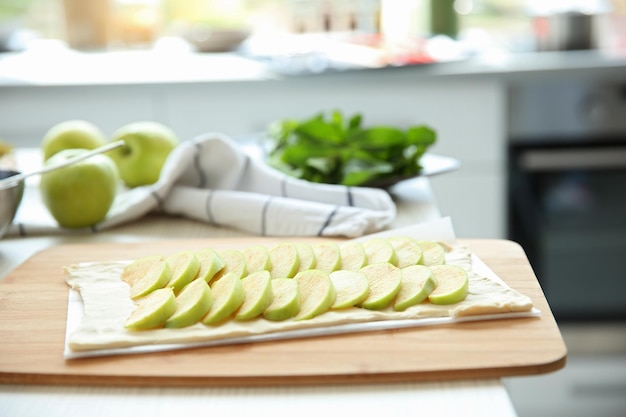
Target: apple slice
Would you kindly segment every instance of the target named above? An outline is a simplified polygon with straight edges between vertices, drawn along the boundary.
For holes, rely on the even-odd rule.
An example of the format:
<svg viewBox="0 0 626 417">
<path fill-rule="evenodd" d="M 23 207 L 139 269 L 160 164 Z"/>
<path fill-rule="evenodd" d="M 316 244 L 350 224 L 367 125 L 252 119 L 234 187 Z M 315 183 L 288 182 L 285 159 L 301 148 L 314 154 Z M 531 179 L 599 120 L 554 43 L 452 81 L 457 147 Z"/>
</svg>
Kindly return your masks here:
<svg viewBox="0 0 626 417">
<path fill-rule="evenodd" d="M 332 306 L 333 309 L 341 309 L 354 306 L 365 300 L 369 294 L 369 284 L 366 275 L 362 272 L 347 270 L 338 270 L 330 273 L 329 275 L 334 287 L 336 291 L 336 299 Z"/>
<path fill-rule="evenodd" d="M 167 262 L 163 260 L 152 264 L 143 276 L 130 287 L 130 297 L 133 299 L 137 299 L 145 296 L 155 290 L 165 287 L 171 278 L 171 270 Z"/>
<path fill-rule="evenodd" d="M 172 288 L 167 287 L 155 290 L 145 297 L 140 300 L 125 322 L 125 328 L 132 330 L 147 330 L 162 327 L 166 320 L 176 311 L 176 301 Z"/>
<path fill-rule="evenodd" d="M 312 245 L 316 260 L 315 269 L 330 273 L 341 268 L 341 256 L 339 246 L 336 242 L 320 242 Z"/>
<path fill-rule="evenodd" d="M 300 261 L 300 265 L 298 271 L 299 272 L 310 269 L 314 269 L 316 265 L 316 258 L 311 244 L 302 242 L 300 242 L 295 244 L 297 249 Z"/>
<path fill-rule="evenodd" d="M 460 267 L 452 265 L 435 265 L 430 268 L 437 282 L 437 286 L 431 293 L 428 298 L 431 303 L 440 305 L 455 304 L 462 301 L 467 297 L 469 290 L 469 279 L 467 271 Z"/>
<path fill-rule="evenodd" d="M 407 236 L 395 236 L 387 238 L 393 247 L 398 257 L 397 267 L 402 268 L 418 264 L 421 260 L 423 255 L 422 250 L 417 240 Z"/>
<path fill-rule="evenodd" d="M 271 266 L 270 274 L 273 279 L 278 278 L 293 278 L 299 269 L 300 263 L 298 249 L 294 243 L 284 242 L 286 243 L 281 243 L 269 249 Z"/>
<path fill-rule="evenodd" d="M 357 271 L 366 266 L 368 262 L 366 253 L 364 248 L 362 244 L 358 242 L 348 242 L 340 245 L 341 265 L 341 269 L 346 270 Z"/>
<path fill-rule="evenodd" d="M 402 275 L 401 287 L 394 301 L 394 309 L 397 311 L 403 311 L 410 307 L 418 304 L 425 300 L 437 286 L 437 282 L 430 268 L 423 265 L 412 265 L 401 269 Z"/>
<path fill-rule="evenodd" d="M 398 261 L 397 255 L 392 245 L 387 239 L 381 238 L 371 238 L 363 243 L 368 261 L 368 265 L 379 263 L 389 263 L 395 266 Z"/>
<path fill-rule="evenodd" d="M 194 280 L 200 268 L 200 262 L 194 253 L 189 250 L 185 250 L 166 257 L 166 261 L 170 267 L 171 271 L 171 278 L 167 285 L 173 288 L 175 293 L 178 293 L 181 289 Z"/>
<path fill-rule="evenodd" d="M 196 278 L 201 279 L 207 282 L 211 282 L 215 275 L 224 268 L 225 262 L 215 250 L 207 247 L 199 250 L 195 253 L 200 263 L 200 268 L 197 274 Z"/>
<path fill-rule="evenodd" d="M 211 289 L 213 297 L 213 303 L 210 310 L 202 319 L 202 323 L 209 325 L 213 325 L 221 323 L 234 313 L 241 306 L 244 301 L 245 295 L 245 291 L 241 279 L 236 272 L 226 274 L 212 284 Z"/>
<path fill-rule="evenodd" d="M 176 310 L 174 314 L 165 321 L 164 327 L 169 328 L 181 328 L 190 326 L 200 321 L 211 308 L 213 301 L 212 293 L 208 284 L 203 279 L 196 279 L 184 287 L 176 297 Z"/>
<path fill-rule="evenodd" d="M 245 295 L 244 301 L 235 315 L 235 319 L 242 321 L 249 320 L 255 318 L 263 313 L 272 301 L 272 292 L 271 279 L 269 271 L 262 270 L 249 275 L 242 279 L 242 284 L 244 289 Z"/>
<path fill-rule="evenodd" d="M 271 264 L 270 260 L 269 251 L 267 247 L 262 245 L 253 245 L 242 250 L 244 256 L 247 268 L 248 274 L 251 274 L 255 272 L 265 270 L 269 271 L 271 268 Z"/>
<path fill-rule="evenodd" d="M 392 303 L 399 291 L 401 286 L 402 274 L 401 270 L 391 263 L 375 263 L 362 268 L 360 271 L 366 275 L 370 289 L 368 297 L 361 303 L 361 307 L 372 310 L 378 310 L 386 308 Z"/>
<path fill-rule="evenodd" d="M 431 241 L 426 241 L 422 240 L 418 242 L 422 250 L 423 255 L 422 258 L 421 263 L 426 266 L 439 265 L 445 264 L 445 250 L 443 246 L 437 242 Z"/>
<path fill-rule="evenodd" d="M 294 317 L 299 313 L 301 305 L 301 298 L 298 288 L 298 284 L 296 280 L 288 278 L 277 278 L 271 280 L 271 284 L 273 296 L 272 300 L 270 304 L 263 313 L 263 317 L 268 320 L 275 321 L 282 321 Z"/>
<path fill-rule="evenodd" d="M 148 256 L 137 259 L 125 267 L 122 272 L 121 277 L 122 281 L 126 282 L 131 286 L 145 275 L 149 268 L 154 264 L 164 260 L 165 258 L 160 255 L 151 255 L 153 256 Z"/>
<path fill-rule="evenodd" d="M 218 272 L 217 272 L 213 278 L 213 280 L 219 280 L 223 276 L 227 274 L 232 273 L 236 274 L 240 279 L 247 275 L 247 266 L 244 254 L 241 251 L 233 249 L 226 249 L 219 252 L 219 256 L 221 257 L 224 262 L 224 267 Z"/>
<path fill-rule="evenodd" d="M 301 307 L 299 313 L 295 316 L 295 320 L 304 320 L 313 318 L 329 310 L 335 301 L 336 293 L 333 285 L 328 273 L 320 270 L 314 269 L 300 272 L 293 278 L 298 284 L 301 300 Z"/>
</svg>

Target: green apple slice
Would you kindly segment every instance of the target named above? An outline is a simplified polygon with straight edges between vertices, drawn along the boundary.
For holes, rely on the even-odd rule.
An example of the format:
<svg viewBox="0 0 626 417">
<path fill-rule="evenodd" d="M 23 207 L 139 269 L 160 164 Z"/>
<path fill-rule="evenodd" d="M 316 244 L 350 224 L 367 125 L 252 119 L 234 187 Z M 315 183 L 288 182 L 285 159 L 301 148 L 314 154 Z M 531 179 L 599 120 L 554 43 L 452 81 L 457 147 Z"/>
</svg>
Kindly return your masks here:
<svg viewBox="0 0 626 417">
<path fill-rule="evenodd" d="M 386 308 L 392 303 L 399 291 L 401 286 L 402 274 L 401 270 L 391 263 L 376 263 L 364 267 L 360 271 L 366 275 L 370 289 L 368 297 L 361 303 L 361 307 L 372 310 L 378 310 Z"/>
<path fill-rule="evenodd" d="M 297 249 L 300 261 L 300 265 L 298 271 L 299 272 L 310 269 L 314 269 L 316 265 L 316 258 L 311 244 L 302 242 L 300 242 L 295 244 Z"/>
<path fill-rule="evenodd" d="M 159 261 L 151 265 L 143 276 L 130 287 L 130 297 L 133 299 L 137 299 L 143 297 L 156 290 L 165 287 L 171 278 L 171 269 L 166 261 Z"/>
<path fill-rule="evenodd" d="M 410 307 L 418 304 L 425 300 L 430 295 L 437 285 L 437 281 L 429 267 L 422 265 L 412 265 L 401 269 L 402 273 L 402 278 L 401 287 L 394 301 L 394 309 L 397 311 L 403 311 Z"/>
<path fill-rule="evenodd" d="M 140 300 L 125 322 L 125 327 L 130 330 L 147 330 L 162 327 L 166 320 L 176 311 L 176 300 L 172 288 L 167 287 L 155 290 L 145 297 Z"/>
<path fill-rule="evenodd" d="M 242 250 L 244 256 L 248 274 L 251 274 L 255 272 L 265 270 L 269 271 L 271 268 L 271 264 L 270 260 L 269 251 L 267 247 L 262 245 L 253 245 Z"/>
<path fill-rule="evenodd" d="M 245 297 L 245 291 L 241 279 L 236 272 L 226 274 L 212 284 L 211 289 L 213 297 L 213 303 L 210 310 L 202 319 L 202 323 L 209 325 L 213 325 L 221 323 L 238 310 L 244 301 Z"/>
<path fill-rule="evenodd" d="M 423 255 L 422 250 L 417 240 L 407 236 L 395 236 L 388 238 L 395 251 L 398 257 L 397 267 L 402 268 L 418 264 L 421 260 Z"/>
<path fill-rule="evenodd" d="M 224 268 L 225 262 L 215 250 L 207 247 L 199 250 L 195 253 L 200 263 L 200 268 L 197 274 L 196 278 L 201 279 L 207 282 L 211 282 L 216 274 Z"/>
<path fill-rule="evenodd" d="M 244 301 L 235 315 L 235 319 L 242 321 L 253 319 L 262 314 L 270 304 L 273 296 L 271 283 L 271 279 L 269 271 L 262 270 L 251 274 L 242 279 L 242 283 L 245 293 Z"/>
<path fill-rule="evenodd" d="M 284 242 L 286 243 L 281 243 L 269 249 L 271 266 L 270 274 L 273 279 L 278 278 L 293 278 L 298 271 L 299 270 L 300 262 L 298 250 L 294 243 Z"/>
<path fill-rule="evenodd" d="M 340 245 L 341 265 L 341 269 L 346 270 L 357 271 L 366 266 L 368 262 L 366 253 L 364 248 L 362 244 L 358 242 L 347 242 Z"/>
<path fill-rule="evenodd" d="M 245 257 L 242 251 L 237 250 L 233 249 L 226 249 L 219 252 L 220 256 L 224 262 L 224 266 L 213 278 L 213 280 L 218 280 L 224 275 L 232 273 L 237 275 L 241 279 L 247 275 L 247 266 L 246 262 Z"/>
<path fill-rule="evenodd" d="M 332 306 L 336 297 L 336 293 L 333 285 L 328 273 L 320 270 L 314 269 L 300 272 L 293 278 L 297 283 L 301 298 L 301 307 L 299 313 L 295 316 L 295 320 L 304 320 L 313 318 L 329 310 Z"/>
<path fill-rule="evenodd" d="M 160 255 L 153 255 L 140 258 L 135 260 L 124 268 L 122 272 L 121 277 L 122 281 L 126 282 L 131 286 L 135 284 L 138 280 L 142 278 L 153 264 L 163 261 L 165 258 Z"/>
<path fill-rule="evenodd" d="M 392 245 L 387 239 L 379 238 L 371 238 L 363 243 L 368 261 L 368 265 L 379 263 L 389 263 L 395 266 L 398 261 L 397 255 Z"/>
<path fill-rule="evenodd" d="M 211 308 L 213 301 L 212 293 L 208 284 L 204 280 L 196 279 L 184 287 L 176 297 L 176 311 L 170 318 L 165 321 L 164 327 L 169 328 L 181 328 L 190 326 L 200 321 Z"/>
<path fill-rule="evenodd" d="M 339 269 L 341 266 L 341 258 L 339 246 L 336 242 L 321 242 L 313 245 L 312 246 L 316 261 L 315 265 L 315 269 L 329 273 Z"/>
<path fill-rule="evenodd" d="M 336 292 L 336 299 L 332 306 L 332 309 L 341 309 L 354 306 L 365 300 L 369 294 L 369 284 L 366 275 L 362 272 L 347 270 L 338 270 L 330 273 L 329 275 Z"/>
<path fill-rule="evenodd" d="M 170 267 L 171 271 L 171 278 L 167 285 L 173 288 L 175 293 L 178 293 L 181 289 L 194 280 L 200 268 L 200 262 L 194 253 L 188 249 L 174 254 L 167 257 L 166 261 Z"/>
<path fill-rule="evenodd" d="M 443 246 L 437 242 L 431 241 L 426 241 L 422 240 L 417 242 L 420 246 L 423 254 L 421 263 L 426 266 L 439 265 L 445 264 L 445 250 Z"/>
<path fill-rule="evenodd" d="M 462 301 L 467 297 L 469 290 L 469 280 L 467 271 L 457 266 L 451 265 L 435 265 L 430 268 L 437 282 L 437 286 L 428 297 L 429 301 L 434 304 L 444 305 L 455 304 Z"/>
<path fill-rule="evenodd" d="M 272 300 L 270 304 L 263 313 L 263 317 L 268 320 L 275 321 L 282 321 L 294 317 L 299 313 L 301 305 L 301 299 L 297 281 L 290 278 L 279 278 L 271 280 L 271 284 L 273 296 Z"/>
</svg>

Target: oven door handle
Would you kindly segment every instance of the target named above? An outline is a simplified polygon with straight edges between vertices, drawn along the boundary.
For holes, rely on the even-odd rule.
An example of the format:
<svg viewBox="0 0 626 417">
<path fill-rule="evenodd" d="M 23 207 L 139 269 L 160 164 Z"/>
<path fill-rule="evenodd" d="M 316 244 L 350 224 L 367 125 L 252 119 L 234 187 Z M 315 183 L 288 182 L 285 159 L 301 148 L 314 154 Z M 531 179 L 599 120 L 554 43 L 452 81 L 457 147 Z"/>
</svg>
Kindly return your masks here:
<svg viewBox="0 0 626 417">
<path fill-rule="evenodd" d="M 522 169 L 529 172 L 536 171 L 582 170 L 619 169 L 626 168 L 626 147 L 604 147 L 600 148 L 553 149 L 533 150 L 524 151 L 519 157 L 518 162 Z"/>
</svg>

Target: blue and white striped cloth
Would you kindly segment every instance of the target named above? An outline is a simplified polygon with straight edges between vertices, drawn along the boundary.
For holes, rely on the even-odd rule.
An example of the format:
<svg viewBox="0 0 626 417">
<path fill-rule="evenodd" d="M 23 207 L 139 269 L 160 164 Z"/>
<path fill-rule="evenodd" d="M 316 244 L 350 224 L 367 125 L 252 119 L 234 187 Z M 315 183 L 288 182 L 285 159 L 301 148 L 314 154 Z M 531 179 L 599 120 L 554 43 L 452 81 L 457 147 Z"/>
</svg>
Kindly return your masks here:
<svg viewBox="0 0 626 417">
<path fill-rule="evenodd" d="M 396 206 L 386 191 L 380 189 L 312 183 L 287 176 L 269 167 L 261 160 L 250 155 L 240 144 L 221 134 L 210 133 L 181 143 L 168 157 L 157 183 L 120 192 L 104 221 L 86 230 L 96 232 L 131 222 L 153 212 L 186 217 L 214 225 L 237 229 L 254 235 L 267 236 L 335 236 L 356 237 L 378 231 L 389 225 L 395 218 Z M 9 234 L 27 236 L 55 233 L 78 232 L 60 229 L 53 221 L 39 224 L 18 219 Z"/>
</svg>

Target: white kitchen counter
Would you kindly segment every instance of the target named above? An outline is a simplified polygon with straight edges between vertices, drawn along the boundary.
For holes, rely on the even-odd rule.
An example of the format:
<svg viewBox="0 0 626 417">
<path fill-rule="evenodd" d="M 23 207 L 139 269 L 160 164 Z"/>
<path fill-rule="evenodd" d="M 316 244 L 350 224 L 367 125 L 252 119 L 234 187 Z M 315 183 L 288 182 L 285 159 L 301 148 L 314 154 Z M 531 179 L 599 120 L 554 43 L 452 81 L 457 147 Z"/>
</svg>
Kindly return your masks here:
<svg viewBox="0 0 626 417">
<path fill-rule="evenodd" d="M 391 415 L 432 415 L 468 417 L 515 417 L 516 413 L 501 383 L 496 380 L 449 382 L 355 386 L 239 388 L 146 388 L 34 386 L 0 386 L 0 414 L 8 416 L 33 417 L 45 416 L 50 417 L 106 417 L 110 416 L 123 417 L 148 416 L 160 417 L 179 416 L 271 416 L 276 417 L 357 415 L 361 417 L 377 417 Z"/>
<path fill-rule="evenodd" d="M 34 416 L 116 416 L 121 417 L 142 415 L 163 416 L 229 415 L 234 416 L 266 415 L 291 417 L 301 415 L 345 415 L 352 414 L 361 416 L 406 415 L 414 410 L 425 415 L 500 417 L 514 417 L 516 414 L 506 390 L 499 379 L 452 381 L 414 383 L 323 386 L 299 386 L 216 388 L 207 387 L 185 388 L 7 385 L 0 385 L 0 415 L 29 417 Z M 138 221 L 95 234 L 55 235 L 21 238 L 6 238 L 0 241 L 0 280 L 35 253 L 53 246 L 69 243 L 114 242 L 131 242 L 177 238 L 226 237 L 246 236 L 244 233 L 186 219 L 148 215 Z M 398 216 L 393 226 L 402 226 L 438 218 L 440 214 L 427 177 L 403 182 L 396 190 L 395 197 L 398 202 Z M 27 195 L 19 211 L 38 211 L 36 189 L 39 178 L 31 177 L 27 179 Z M 27 170 L 38 164 L 34 160 L 36 152 L 19 152 L 18 167 Z"/>
<path fill-rule="evenodd" d="M 238 80 L 263 80 L 277 77 L 259 63 L 233 54 L 199 54 L 182 51 L 170 53 L 146 50 L 138 51 L 123 51 L 104 53 L 84 53 L 61 47 L 28 51 L 21 53 L 0 54 L 0 86 L 58 86 L 146 84 L 158 84 L 200 82 L 222 82 Z"/>
<path fill-rule="evenodd" d="M 23 52 L 0 54 L 0 87 L 17 86 L 67 86 L 192 83 L 239 81 L 278 80 L 303 76 L 330 77 L 346 75 L 351 78 L 361 72 L 371 72 L 409 71 L 416 77 L 505 77 L 508 81 L 535 76 L 551 76 L 554 72 L 584 75 L 622 75 L 626 64 L 626 56 L 613 54 L 599 50 L 586 51 L 524 53 L 509 53 L 498 51 L 467 59 L 423 65 L 377 67 L 353 66 L 345 70 L 327 70 L 317 74 L 285 75 L 273 70 L 274 66 L 233 53 L 199 53 L 183 48 L 163 48 L 98 52 L 82 52 L 73 50 L 53 41 L 43 41 L 38 46 Z M 289 58 L 281 57 L 284 62 Z"/>
</svg>

